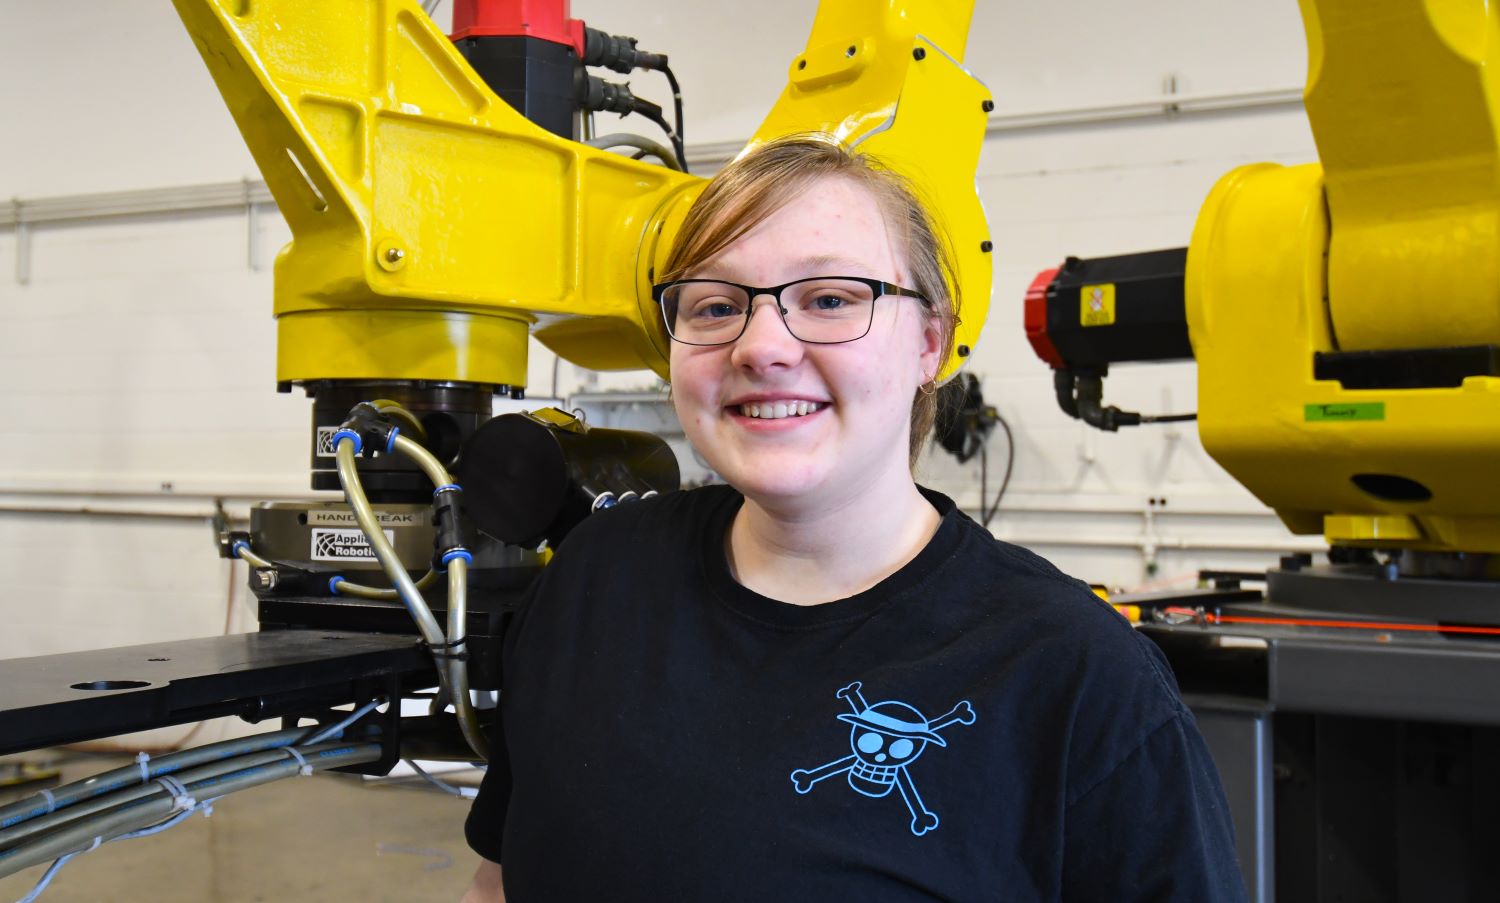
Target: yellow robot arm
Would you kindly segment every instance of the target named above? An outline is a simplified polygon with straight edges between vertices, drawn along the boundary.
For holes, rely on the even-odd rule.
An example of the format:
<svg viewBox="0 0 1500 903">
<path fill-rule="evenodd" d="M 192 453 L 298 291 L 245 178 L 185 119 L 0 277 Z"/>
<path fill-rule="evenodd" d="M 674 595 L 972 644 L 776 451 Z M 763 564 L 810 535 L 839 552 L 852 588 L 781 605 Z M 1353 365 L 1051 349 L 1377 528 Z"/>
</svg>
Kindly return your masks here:
<svg viewBox="0 0 1500 903">
<path fill-rule="evenodd" d="M 429 380 L 524 387 L 528 332 L 573 363 L 596 369 L 651 368 L 666 375 L 666 344 L 648 294 L 652 275 L 704 180 L 565 140 L 534 125 L 495 96 L 413 0 L 173 0 L 294 234 L 275 264 L 275 313 L 278 324 L 278 380 Z M 807 49 L 792 62 L 790 84 L 753 140 L 823 129 L 890 159 L 932 199 L 955 246 L 966 305 L 960 340 L 966 355 L 982 327 L 990 292 L 988 238 L 973 179 L 985 127 L 988 92 L 959 65 L 973 0 L 862 2 L 820 8 Z"/>
<path fill-rule="evenodd" d="M 1492 477 L 1500 436 L 1500 384 L 1488 346 L 1500 345 L 1500 16 L 1482 0 L 1415 3 L 1408 0 L 1301 0 L 1310 53 L 1306 105 L 1322 163 L 1289 168 L 1265 164 L 1234 169 L 1217 184 L 1199 216 L 1187 257 L 1187 315 L 1199 376 L 1199 426 L 1205 449 L 1299 533 L 1323 532 L 1334 544 L 1500 553 L 1500 486 Z"/>
</svg>

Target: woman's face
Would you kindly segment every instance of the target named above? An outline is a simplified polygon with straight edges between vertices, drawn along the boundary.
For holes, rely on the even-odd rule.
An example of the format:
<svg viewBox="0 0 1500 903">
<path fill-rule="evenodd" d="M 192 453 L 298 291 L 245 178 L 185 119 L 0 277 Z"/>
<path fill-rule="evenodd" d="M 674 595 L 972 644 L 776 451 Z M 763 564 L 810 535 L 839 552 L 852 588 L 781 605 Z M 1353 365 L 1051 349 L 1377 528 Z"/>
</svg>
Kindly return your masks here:
<svg viewBox="0 0 1500 903">
<path fill-rule="evenodd" d="M 836 504 L 895 480 L 909 481 L 908 440 L 913 394 L 939 367 L 939 335 L 924 306 L 916 299 L 888 295 L 876 301 L 870 333 L 855 341 L 836 345 L 808 345 L 791 336 L 769 296 L 754 298 L 750 323 L 734 344 L 706 347 L 672 343 L 671 372 L 675 407 L 688 438 L 718 474 L 750 498 L 765 502 L 790 501 Z M 768 287 L 814 276 L 861 276 L 910 287 L 904 259 L 893 244 L 877 202 L 868 191 L 849 179 L 821 180 L 687 276 Z M 766 416 L 798 410 L 804 402 L 816 408 L 799 416 Z M 759 416 L 750 416 L 745 405 L 755 405 Z"/>
</svg>

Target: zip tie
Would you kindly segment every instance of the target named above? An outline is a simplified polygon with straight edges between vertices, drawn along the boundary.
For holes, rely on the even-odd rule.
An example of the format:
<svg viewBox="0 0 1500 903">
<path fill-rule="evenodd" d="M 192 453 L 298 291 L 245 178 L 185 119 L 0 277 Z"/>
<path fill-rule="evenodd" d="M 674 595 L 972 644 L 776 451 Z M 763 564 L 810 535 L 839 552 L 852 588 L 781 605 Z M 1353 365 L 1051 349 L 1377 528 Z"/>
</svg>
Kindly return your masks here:
<svg viewBox="0 0 1500 903">
<path fill-rule="evenodd" d="M 434 499 L 439 494 L 445 492 L 463 492 L 462 488 L 459 484 L 453 483 L 449 483 L 438 486 L 433 493 Z"/>
<path fill-rule="evenodd" d="M 313 768 L 295 746 L 287 746 L 282 748 L 299 762 L 301 766 L 299 770 L 299 774 L 304 777 L 309 776 L 313 773 Z"/>
<path fill-rule="evenodd" d="M 392 427 L 388 440 L 386 444 L 385 453 L 388 455 L 392 454 L 394 450 L 396 439 L 400 432 L 400 427 Z"/>
<path fill-rule="evenodd" d="M 341 441 L 346 438 L 351 439 L 354 443 L 354 451 L 356 455 L 361 454 L 363 447 L 362 441 L 358 433 L 350 429 L 345 428 L 336 431 L 331 440 L 332 444 L 336 452 Z"/>
<path fill-rule="evenodd" d="M 441 643 L 422 643 L 435 659 L 445 659 L 463 661 L 469 660 L 469 652 L 465 647 L 467 637 Z"/>
<path fill-rule="evenodd" d="M 47 805 L 46 814 L 50 814 L 54 812 L 56 807 L 56 801 L 52 792 L 48 789 L 42 789 L 37 794 L 45 798 Z"/>
<path fill-rule="evenodd" d="M 181 781 L 170 775 L 163 775 L 154 781 L 173 795 L 174 811 L 185 811 L 196 807 L 196 800 L 192 797 L 187 788 Z"/>
<path fill-rule="evenodd" d="M 148 767 L 150 757 L 145 751 L 141 751 L 136 754 L 135 761 L 140 768 L 141 776 L 141 783 L 146 785 L 150 780 L 150 775 Z"/>
</svg>

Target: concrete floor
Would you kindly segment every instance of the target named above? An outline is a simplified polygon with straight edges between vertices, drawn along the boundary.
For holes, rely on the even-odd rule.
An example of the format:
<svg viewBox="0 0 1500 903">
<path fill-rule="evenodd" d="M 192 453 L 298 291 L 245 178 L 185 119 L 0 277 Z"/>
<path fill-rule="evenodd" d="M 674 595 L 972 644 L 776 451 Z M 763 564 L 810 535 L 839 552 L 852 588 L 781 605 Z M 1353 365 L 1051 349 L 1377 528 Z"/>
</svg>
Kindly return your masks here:
<svg viewBox="0 0 1500 903">
<path fill-rule="evenodd" d="M 210 818 L 197 815 L 161 835 L 113 843 L 75 858 L 62 868 L 38 903 L 129 903 L 230 903 L 314 901 L 457 901 L 479 862 L 463 841 L 462 827 L 470 802 L 432 789 L 420 782 L 368 783 L 355 776 L 321 774 L 284 780 L 221 799 Z M 44 750 L 0 760 L 54 761 L 62 767 L 67 782 L 129 763 L 125 758 Z M 11 903 L 29 892 L 46 867 L 39 866 L 0 880 L 0 902 Z M 34 791 L 0 791 L 0 804 Z"/>
</svg>

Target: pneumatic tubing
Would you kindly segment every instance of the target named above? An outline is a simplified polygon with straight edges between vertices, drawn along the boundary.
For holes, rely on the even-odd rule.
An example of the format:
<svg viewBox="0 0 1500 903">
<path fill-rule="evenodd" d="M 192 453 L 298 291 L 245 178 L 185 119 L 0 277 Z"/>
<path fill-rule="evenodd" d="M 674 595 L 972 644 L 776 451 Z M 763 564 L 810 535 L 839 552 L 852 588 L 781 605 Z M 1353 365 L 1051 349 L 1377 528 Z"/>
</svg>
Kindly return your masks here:
<svg viewBox="0 0 1500 903">
<path fill-rule="evenodd" d="M 414 620 L 424 641 L 435 650 L 445 649 L 446 661 L 439 661 L 437 668 L 442 689 L 452 701 L 464 736 L 476 755 L 487 759 L 487 748 L 468 691 L 467 667 L 461 644 L 466 616 L 466 562 L 457 558 L 449 565 L 449 623 L 456 636 L 447 637 L 385 535 L 362 487 L 356 464 L 355 438 L 345 435 L 336 440 L 337 471 L 346 496 L 371 549 Z M 412 459 L 437 486 L 452 484 L 451 476 L 438 460 L 422 446 L 398 433 L 393 437 L 392 448 Z"/>
<path fill-rule="evenodd" d="M 447 658 L 442 664 L 448 673 L 448 688 L 463 735 L 475 753 L 487 759 L 487 745 L 470 697 L 465 643 L 467 618 L 467 560 L 455 556 L 448 564 L 448 591 Z M 418 442 L 397 434 L 393 441 L 393 449 L 414 461 L 437 487 L 454 485 L 453 477 L 436 457 Z"/>
<path fill-rule="evenodd" d="M 355 440 L 347 436 L 338 436 L 336 448 L 336 461 L 338 474 L 347 499 L 371 549 L 414 620 L 424 641 L 431 646 L 442 646 L 446 641 L 442 629 L 385 535 L 363 489 L 357 472 Z"/>
</svg>

